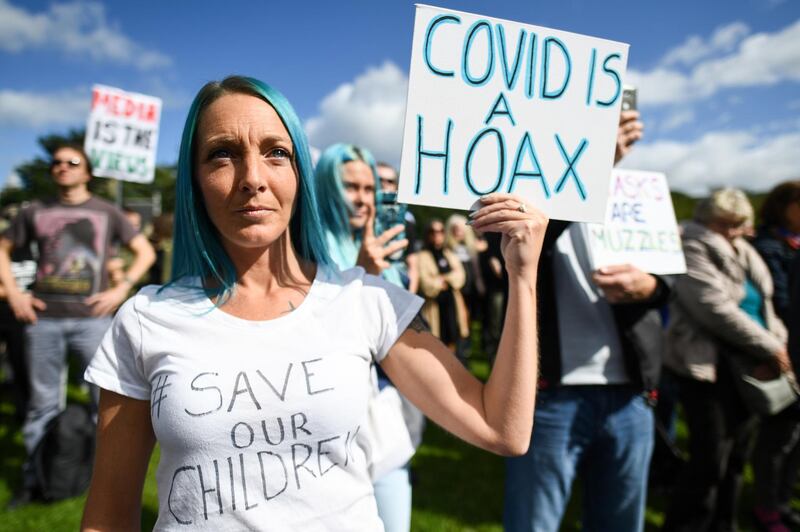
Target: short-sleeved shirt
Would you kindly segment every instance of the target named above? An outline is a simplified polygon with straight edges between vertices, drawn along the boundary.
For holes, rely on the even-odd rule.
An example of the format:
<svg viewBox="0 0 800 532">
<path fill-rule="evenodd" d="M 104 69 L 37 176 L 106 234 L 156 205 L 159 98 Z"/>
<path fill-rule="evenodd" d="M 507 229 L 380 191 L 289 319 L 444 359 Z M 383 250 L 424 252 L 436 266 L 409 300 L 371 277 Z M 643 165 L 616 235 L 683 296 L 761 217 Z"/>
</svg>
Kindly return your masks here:
<svg viewBox="0 0 800 532">
<path fill-rule="evenodd" d="M 157 476 L 160 506 L 156 530 L 233 530 L 382 531 L 364 453 L 355 440 L 366 419 L 371 361 L 381 361 L 420 309 L 423 300 L 357 267 L 340 273 L 320 268 L 304 302 L 289 314 L 267 321 L 250 321 L 234 317 L 215 307 L 200 289 L 146 287 L 122 306 L 84 377 L 104 389 L 150 402 L 152 425 L 162 451 Z"/>
<path fill-rule="evenodd" d="M 35 296 L 46 303 L 47 309 L 36 313 L 45 318 L 86 317 L 91 316 L 90 307 L 83 302 L 86 297 L 104 290 L 108 287 L 108 276 L 106 266 L 112 242 L 128 244 L 137 232 L 117 207 L 102 199 L 93 197 L 80 204 L 63 204 L 55 200 L 36 202 L 22 211 L 3 235 L 12 241 L 15 248 L 25 248 L 35 241 L 38 251 L 36 278 L 31 289 Z"/>
</svg>

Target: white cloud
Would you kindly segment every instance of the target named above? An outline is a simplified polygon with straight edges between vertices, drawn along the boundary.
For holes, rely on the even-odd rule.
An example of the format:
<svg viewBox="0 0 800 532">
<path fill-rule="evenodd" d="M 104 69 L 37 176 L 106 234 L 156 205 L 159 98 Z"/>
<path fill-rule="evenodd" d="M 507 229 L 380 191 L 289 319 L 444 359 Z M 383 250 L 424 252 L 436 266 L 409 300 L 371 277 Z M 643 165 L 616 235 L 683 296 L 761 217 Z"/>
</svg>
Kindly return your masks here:
<svg viewBox="0 0 800 532">
<path fill-rule="evenodd" d="M 17 172 L 13 171 L 6 177 L 5 183 L 2 188 L 23 188 L 23 182 L 21 178 Z"/>
<path fill-rule="evenodd" d="M 695 65 L 688 74 L 664 64 L 648 72 L 630 70 L 626 81 L 639 87 L 639 97 L 641 106 L 671 104 L 706 98 L 725 88 L 765 86 L 785 81 L 800 81 L 800 19 L 785 28 L 774 33 L 763 33 L 753 34 L 742 40 L 736 50 L 722 57 L 710 58 Z M 734 42 L 727 34 L 720 36 L 719 29 L 708 42 L 713 42 L 715 38 L 724 43 Z M 674 51 L 666 53 L 665 59 L 674 56 Z"/>
<path fill-rule="evenodd" d="M 104 61 L 133 66 L 143 70 L 168 66 L 171 62 L 170 57 L 136 43 L 126 36 L 116 24 L 111 24 L 107 19 L 104 5 L 96 2 L 80 0 L 70 3 L 52 4 L 47 12 L 34 13 L 10 4 L 7 0 L 0 0 L 0 50 L 11 52 L 19 52 L 33 48 L 43 48 L 58 49 L 72 55 L 88 57 L 96 61 Z"/>
<path fill-rule="evenodd" d="M 687 124 L 692 123 L 695 119 L 695 112 L 691 109 L 679 109 L 674 113 L 665 119 L 659 128 L 663 132 L 671 131 Z"/>
<path fill-rule="evenodd" d="M 730 52 L 741 39 L 750 33 L 749 27 L 741 22 L 736 22 L 717 28 L 707 41 L 698 35 L 689 36 L 683 44 L 671 50 L 664 57 L 661 63 L 667 66 L 679 63 L 687 65 L 693 64 L 700 60 L 720 52 Z"/>
<path fill-rule="evenodd" d="M 695 195 L 705 195 L 711 188 L 724 185 L 740 187 L 749 190 L 764 191 L 784 180 L 797 178 L 800 171 L 800 134 L 795 131 L 767 137 L 743 131 L 709 132 L 694 142 L 662 141 L 637 146 L 622 163 L 623 167 L 661 171 L 667 175 L 671 188 Z"/>
<path fill-rule="evenodd" d="M 747 129 L 749 132 L 755 135 L 772 135 L 794 131 L 800 131 L 800 116 L 799 116 L 793 114 L 788 116 L 764 123 L 758 123 Z"/>
<path fill-rule="evenodd" d="M 627 72 L 626 82 L 638 87 L 637 96 L 639 106 L 644 107 L 651 105 L 661 105 L 689 100 L 691 95 L 690 81 L 687 76 L 677 71 L 664 68 L 657 68 L 648 72 L 641 72 L 631 68 Z"/>
<path fill-rule="evenodd" d="M 310 141 L 313 145 L 323 149 L 334 143 L 341 142 L 352 143 L 368 148 L 378 160 L 384 160 L 395 165 L 399 162 L 406 102 L 408 80 L 406 74 L 392 62 L 387 61 L 379 67 L 370 68 L 352 81 L 341 85 L 324 98 L 320 106 L 318 115 L 308 120 L 305 125 Z"/>
<path fill-rule="evenodd" d="M 63 124 L 84 124 L 90 105 L 90 91 L 77 89 L 57 93 L 41 94 L 9 90 L 0 90 L 0 125 L 32 127 L 44 125 Z"/>
</svg>

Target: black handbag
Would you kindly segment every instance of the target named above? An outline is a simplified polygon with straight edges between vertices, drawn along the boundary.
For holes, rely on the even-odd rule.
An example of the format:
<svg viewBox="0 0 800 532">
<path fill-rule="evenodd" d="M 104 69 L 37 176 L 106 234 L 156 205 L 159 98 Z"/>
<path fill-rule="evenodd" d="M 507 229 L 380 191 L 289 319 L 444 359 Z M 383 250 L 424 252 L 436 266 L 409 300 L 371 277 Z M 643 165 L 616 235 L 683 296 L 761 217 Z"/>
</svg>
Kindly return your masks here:
<svg viewBox="0 0 800 532">
<path fill-rule="evenodd" d="M 754 370 L 765 362 L 754 362 L 748 357 L 741 355 L 728 357 L 728 365 L 733 374 L 735 384 L 741 398 L 751 411 L 760 415 L 768 416 L 777 414 L 795 402 L 800 394 L 794 374 L 775 371 L 774 375 L 767 380 L 757 378 L 754 374 Z"/>
</svg>

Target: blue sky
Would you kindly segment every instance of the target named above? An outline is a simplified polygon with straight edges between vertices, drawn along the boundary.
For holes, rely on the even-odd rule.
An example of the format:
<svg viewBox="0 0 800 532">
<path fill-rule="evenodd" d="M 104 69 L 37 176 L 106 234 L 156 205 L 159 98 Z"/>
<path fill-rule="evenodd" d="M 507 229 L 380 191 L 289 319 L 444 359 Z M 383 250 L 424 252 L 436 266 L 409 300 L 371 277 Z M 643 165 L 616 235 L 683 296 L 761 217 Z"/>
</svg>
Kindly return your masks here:
<svg viewBox="0 0 800 532">
<path fill-rule="evenodd" d="M 37 136 L 84 126 L 93 83 L 159 96 L 164 100 L 158 158 L 161 163 L 174 163 L 183 120 L 192 96 L 206 81 L 237 73 L 259 77 L 280 89 L 291 101 L 306 125 L 312 144 L 321 148 L 337 140 L 363 144 L 391 163 L 399 160 L 415 4 L 406 1 L 280 2 L 245 0 L 171 2 L 144 0 L 128 2 L 0 0 L 0 186 L 11 176 L 15 165 L 38 154 Z M 564 0 L 558 2 L 442 0 L 430 4 L 630 43 L 628 80 L 639 87 L 639 102 L 646 128 L 646 138 L 623 164 L 631 168 L 666 171 L 673 188 L 701 195 L 710 187 L 728 184 L 762 191 L 783 180 L 800 177 L 800 0 L 736 0 L 655 2 Z"/>
</svg>

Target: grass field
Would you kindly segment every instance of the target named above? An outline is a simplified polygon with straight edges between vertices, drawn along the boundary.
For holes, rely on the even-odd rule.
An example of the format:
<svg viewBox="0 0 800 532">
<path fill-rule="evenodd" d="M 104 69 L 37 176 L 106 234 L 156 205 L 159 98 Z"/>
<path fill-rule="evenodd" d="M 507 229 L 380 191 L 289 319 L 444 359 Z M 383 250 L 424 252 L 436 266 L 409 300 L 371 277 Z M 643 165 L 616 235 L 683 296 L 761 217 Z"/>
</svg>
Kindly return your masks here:
<svg viewBox="0 0 800 532">
<path fill-rule="evenodd" d="M 471 447 L 429 423 L 424 440 L 413 461 L 415 476 L 413 500 L 412 530 L 423 532 L 449 532 L 464 531 L 501 532 L 504 464 L 503 459 Z M 3 510 L 18 482 L 23 453 L 21 434 L 12 421 L 13 410 L 8 401 L 0 400 L 0 532 L 44 531 L 49 532 L 72 531 L 77 530 L 85 498 L 81 497 L 49 505 L 34 504 L 12 511 Z M 142 530 L 150 530 L 155 522 L 157 511 L 157 498 L 154 474 L 158 456 L 157 449 L 152 459 L 144 491 Z M 663 521 L 664 497 L 651 493 L 647 514 L 647 530 L 657 530 Z M 562 527 L 563 532 L 581 530 L 579 518 L 580 489 L 576 489 Z M 749 471 L 742 498 L 740 523 L 741 531 L 751 530 L 748 514 L 752 497 L 752 479 Z M 488 365 L 480 361 L 471 364 L 471 369 L 479 376 L 487 375 Z M 80 393 L 70 387 L 71 400 L 82 400 Z M 685 438 L 685 434 L 679 431 L 679 437 Z"/>
</svg>

